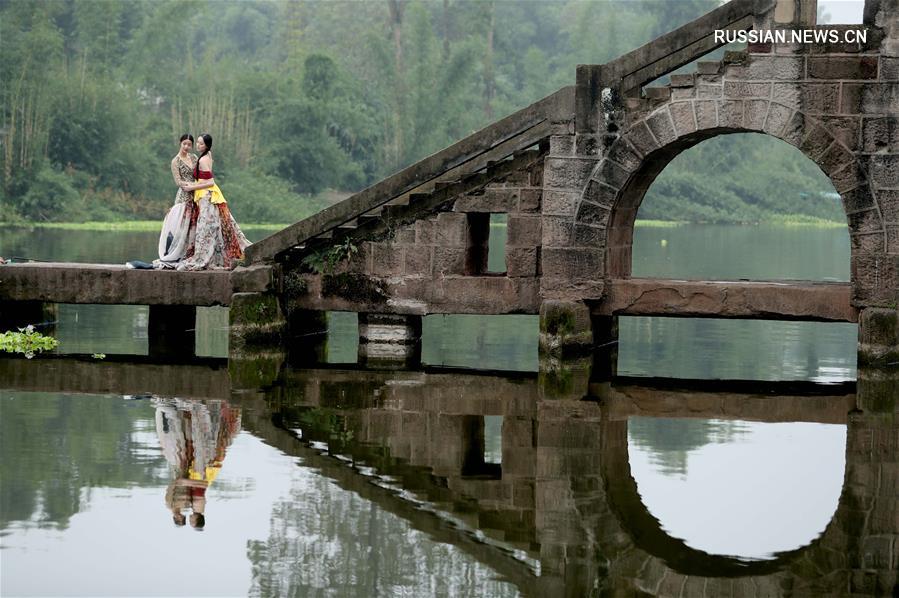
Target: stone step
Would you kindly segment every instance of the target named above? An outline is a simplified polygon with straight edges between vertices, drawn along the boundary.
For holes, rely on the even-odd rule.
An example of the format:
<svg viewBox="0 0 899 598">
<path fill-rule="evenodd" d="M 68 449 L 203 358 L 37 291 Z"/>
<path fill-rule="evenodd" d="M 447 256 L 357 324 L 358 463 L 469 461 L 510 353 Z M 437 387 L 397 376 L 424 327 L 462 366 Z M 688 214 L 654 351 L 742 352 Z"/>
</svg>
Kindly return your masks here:
<svg viewBox="0 0 899 598">
<path fill-rule="evenodd" d="M 461 181 L 455 180 L 451 180 L 449 181 L 437 181 L 435 184 L 435 190 L 438 191 L 457 184 Z"/>
<path fill-rule="evenodd" d="M 409 203 L 412 204 L 432 196 L 432 194 L 428 193 L 411 193 L 409 196 Z"/>
<path fill-rule="evenodd" d="M 338 226 L 338 229 L 347 230 L 353 230 L 357 229 L 359 224 L 358 219 L 353 219 Z"/>
<path fill-rule="evenodd" d="M 648 87 L 644 88 L 645 98 L 651 100 L 662 100 L 662 101 L 670 99 L 671 91 L 670 87 L 664 86 L 666 87 Z"/>
<path fill-rule="evenodd" d="M 692 72 L 688 74 L 672 74 L 670 78 L 670 87 L 673 88 L 693 87 L 695 83 L 695 76 Z"/>
<path fill-rule="evenodd" d="M 744 50 L 734 51 L 729 50 L 724 53 L 723 64 L 742 64 L 747 61 L 749 56 L 748 51 Z"/>
<path fill-rule="evenodd" d="M 719 73 L 721 66 L 721 62 L 717 61 L 699 61 L 697 64 L 697 72 L 701 75 L 714 75 Z"/>
<path fill-rule="evenodd" d="M 379 218 L 382 216 L 383 208 L 384 207 L 380 206 L 361 214 L 358 218 L 361 220 L 367 220 Z"/>
<path fill-rule="evenodd" d="M 334 234 L 333 229 L 326 231 L 314 236 L 315 239 L 322 240 L 328 240 L 333 238 Z"/>
</svg>

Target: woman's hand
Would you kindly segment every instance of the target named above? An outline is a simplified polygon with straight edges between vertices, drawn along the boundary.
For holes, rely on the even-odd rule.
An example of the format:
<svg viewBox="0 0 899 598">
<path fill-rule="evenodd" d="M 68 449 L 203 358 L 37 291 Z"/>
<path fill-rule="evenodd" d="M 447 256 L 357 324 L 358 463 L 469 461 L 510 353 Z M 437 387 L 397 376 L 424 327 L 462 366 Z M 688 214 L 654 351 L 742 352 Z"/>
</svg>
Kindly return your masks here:
<svg viewBox="0 0 899 598">
<path fill-rule="evenodd" d="M 181 185 L 181 189 L 186 192 L 188 192 L 193 191 L 193 187 L 191 184 L 187 183 L 182 183 Z"/>
</svg>

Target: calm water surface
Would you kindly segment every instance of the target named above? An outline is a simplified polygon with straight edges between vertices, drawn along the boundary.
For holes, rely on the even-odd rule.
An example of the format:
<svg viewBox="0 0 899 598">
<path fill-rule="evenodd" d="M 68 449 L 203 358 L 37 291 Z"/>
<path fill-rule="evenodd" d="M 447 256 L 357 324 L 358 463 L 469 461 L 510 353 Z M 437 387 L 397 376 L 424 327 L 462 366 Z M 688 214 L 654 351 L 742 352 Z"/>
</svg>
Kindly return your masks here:
<svg viewBox="0 0 899 598">
<path fill-rule="evenodd" d="M 592 384 L 586 372 L 537 373 L 536 317 L 430 316 L 424 320 L 423 371 L 367 371 L 356 368 L 356 316 L 332 313 L 325 367 L 273 366 L 271 376 L 245 381 L 241 364 L 212 359 L 194 364 L 135 366 L 120 358 L 97 361 L 63 354 L 146 354 L 146 307 L 62 306 L 55 333 L 60 339 L 59 356 L 32 360 L 0 359 L 0 590 L 3 596 L 327 596 L 696 595 L 695 587 L 717 596 L 749 590 L 775 596 L 803 587 L 809 596 L 843 592 L 872 530 L 855 509 L 888 513 L 890 499 L 859 442 L 873 434 L 896 434 L 894 419 L 855 408 L 892 391 L 880 381 L 805 390 L 675 388 L 624 383 Z M 694 378 L 846 380 L 855 378 L 855 326 L 622 317 L 618 374 Z M 721 227 L 637 228 L 634 276 L 847 279 L 848 242 L 842 230 Z M 30 232 L 0 229 L 0 254 L 71 260 L 117 262 L 150 256 L 155 234 Z M 227 310 L 209 309 L 198 311 L 197 355 L 227 356 Z M 877 536 L 895 544 L 897 530 L 881 517 Z M 440 370 L 444 367 L 508 370 L 508 376 Z M 755 258 L 733 240 L 754 233 Z M 897 462 L 896 445 L 886 443 L 878 462 Z M 884 585 L 890 579 L 876 559 L 867 563 Z"/>
</svg>

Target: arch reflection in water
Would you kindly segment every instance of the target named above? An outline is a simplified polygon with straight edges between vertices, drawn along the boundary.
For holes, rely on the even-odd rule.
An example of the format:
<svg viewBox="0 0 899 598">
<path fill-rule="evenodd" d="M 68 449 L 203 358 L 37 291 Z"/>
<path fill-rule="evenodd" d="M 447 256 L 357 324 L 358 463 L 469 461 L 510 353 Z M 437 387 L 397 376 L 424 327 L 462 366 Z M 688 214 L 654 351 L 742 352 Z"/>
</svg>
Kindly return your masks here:
<svg viewBox="0 0 899 598">
<path fill-rule="evenodd" d="M 240 430 L 240 411 L 223 400 L 191 400 L 187 399 L 154 397 L 152 402 L 156 411 L 155 416 L 157 434 L 162 451 L 174 475 L 166 491 L 165 500 L 176 525 L 183 526 L 188 520 L 183 511 L 190 510 L 189 520 L 191 527 L 202 530 L 205 524 L 206 491 L 216 478 L 223 464 L 226 449 Z"/>
<path fill-rule="evenodd" d="M 644 505 L 670 535 L 683 540 L 690 547 L 712 554 L 727 555 L 746 560 L 772 560 L 778 553 L 808 545 L 824 531 L 836 511 L 844 478 L 846 429 L 844 425 L 799 422 L 773 423 L 711 419 L 682 419 L 647 417 L 632 417 L 628 423 L 628 440 L 631 471 Z"/>
</svg>

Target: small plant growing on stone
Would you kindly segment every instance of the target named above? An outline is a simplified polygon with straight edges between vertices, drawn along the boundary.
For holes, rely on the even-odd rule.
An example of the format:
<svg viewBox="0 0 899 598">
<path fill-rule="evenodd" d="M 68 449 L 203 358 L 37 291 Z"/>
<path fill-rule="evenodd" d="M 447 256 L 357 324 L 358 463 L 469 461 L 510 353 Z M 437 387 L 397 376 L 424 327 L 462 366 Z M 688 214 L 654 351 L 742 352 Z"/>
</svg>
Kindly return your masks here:
<svg viewBox="0 0 899 598">
<path fill-rule="evenodd" d="M 29 325 L 23 328 L 19 328 L 17 332 L 9 331 L 0 333 L 0 351 L 12 353 L 20 353 L 29 359 L 33 358 L 35 354 L 44 351 L 52 350 L 58 346 L 58 340 L 52 337 L 44 335 L 39 332 L 35 331 L 33 325 Z"/>
<path fill-rule="evenodd" d="M 358 246 L 353 243 L 352 239 L 348 238 L 341 243 L 326 249 L 314 252 L 303 259 L 302 264 L 318 274 L 328 274 L 333 273 L 338 265 L 342 262 L 349 260 L 358 253 Z"/>
</svg>

